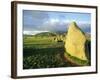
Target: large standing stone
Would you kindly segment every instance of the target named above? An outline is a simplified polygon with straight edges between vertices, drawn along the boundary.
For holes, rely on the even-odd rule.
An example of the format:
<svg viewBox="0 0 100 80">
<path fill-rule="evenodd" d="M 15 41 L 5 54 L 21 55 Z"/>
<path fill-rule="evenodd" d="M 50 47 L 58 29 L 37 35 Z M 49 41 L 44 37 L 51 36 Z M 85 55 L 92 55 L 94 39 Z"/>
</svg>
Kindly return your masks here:
<svg viewBox="0 0 100 80">
<path fill-rule="evenodd" d="M 67 54 L 70 55 L 70 56 L 80 60 L 87 61 L 87 59 L 85 49 L 86 38 L 84 32 L 79 28 L 75 22 L 72 22 L 69 26 L 68 32 L 66 36 L 65 43 L 65 49 L 66 53 L 65 51 L 65 57 L 68 57 Z M 75 61 L 72 61 L 75 59 L 71 59 L 71 61 L 75 63 Z M 76 63 L 78 63 L 77 61 Z"/>
</svg>

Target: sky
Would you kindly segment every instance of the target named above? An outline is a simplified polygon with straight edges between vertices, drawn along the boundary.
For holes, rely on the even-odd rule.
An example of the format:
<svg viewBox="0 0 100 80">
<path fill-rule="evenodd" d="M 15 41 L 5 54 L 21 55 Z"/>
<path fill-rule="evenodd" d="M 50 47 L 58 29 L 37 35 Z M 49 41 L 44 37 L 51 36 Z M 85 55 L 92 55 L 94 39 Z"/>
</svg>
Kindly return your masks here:
<svg viewBox="0 0 100 80">
<path fill-rule="evenodd" d="M 64 12 L 48 11 L 40 11 L 36 10 L 38 11 L 34 10 L 23 10 L 23 27 L 24 31 L 29 31 L 27 32 L 32 31 L 30 32 L 34 31 L 36 32 L 37 30 L 37 32 L 41 31 L 39 32 L 46 31 L 54 31 L 52 32 L 57 31 L 67 31 L 68 27 L 68 26 L 71 22 L 75 21 L 82 30 L 83 28 L 83 31 L 88 32 L 90 32 L 91 24 L 90 26 L 91 20 L 91 14 L 89 13 L 82 13 L 68 12 Z"/>
</svg>

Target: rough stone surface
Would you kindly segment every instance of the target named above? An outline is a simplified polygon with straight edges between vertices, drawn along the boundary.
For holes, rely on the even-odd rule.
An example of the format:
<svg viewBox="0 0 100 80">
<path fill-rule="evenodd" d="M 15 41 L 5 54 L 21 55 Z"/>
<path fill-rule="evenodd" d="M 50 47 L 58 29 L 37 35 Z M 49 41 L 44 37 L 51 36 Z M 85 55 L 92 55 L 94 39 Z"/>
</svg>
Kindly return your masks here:
<svg viewBox="0 0 100 80">
<path fill-rule="evenodd" d="M 85 46 L 86 38 L 84 32 L 79 28 L 75 22 L 72 22 L 69 26 L 68 32 L 66 36 L 65 43 L 65 51 L 70 54 L 70 55 L 80 59 L 83 60 L 87 60 L 87 58 L 85 54 L 86 54 L 85 51 Z"/>
</svg>

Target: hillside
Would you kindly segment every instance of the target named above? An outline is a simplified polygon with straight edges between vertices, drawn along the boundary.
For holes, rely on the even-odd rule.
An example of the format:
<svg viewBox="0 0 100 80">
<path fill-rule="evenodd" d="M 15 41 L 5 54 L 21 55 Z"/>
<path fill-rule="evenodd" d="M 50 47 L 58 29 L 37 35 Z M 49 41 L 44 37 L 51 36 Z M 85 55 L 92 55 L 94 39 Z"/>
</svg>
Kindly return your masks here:
<svg viewBox="0 0 100 80">
<path fill-rule="evenodd" d="M 45 37 L 48 36 L 46 37 L 56 36 L 57 34 L 56 33 L 48 32 L 41 32 L 43 33 L 39 33 L 33 36 L 40 37 Z"/>
</svg>

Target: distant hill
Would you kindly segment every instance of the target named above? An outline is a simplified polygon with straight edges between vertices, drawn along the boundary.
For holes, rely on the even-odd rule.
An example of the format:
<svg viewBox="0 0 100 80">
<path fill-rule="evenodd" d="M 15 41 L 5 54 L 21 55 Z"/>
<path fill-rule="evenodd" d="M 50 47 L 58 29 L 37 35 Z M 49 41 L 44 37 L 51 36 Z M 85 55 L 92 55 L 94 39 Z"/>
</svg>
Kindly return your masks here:
<svg viewBox="0 0 100 80">
<path fill-rule="evenodd" d="M 91 34 L 89 33 L 85 33 L 85 35 L 88 41 L 89 40 L 91 39 Z"/>
<path fill-rule="evenodd" d="M 43 33 L 39 33 L 33 36 L 39 36 L 37 37 L 41 36 L 39 37 L 50 36 L 57 36 L 57 34 L 56 33 L 48 32 L 41 32 Z"/>
</svg>

